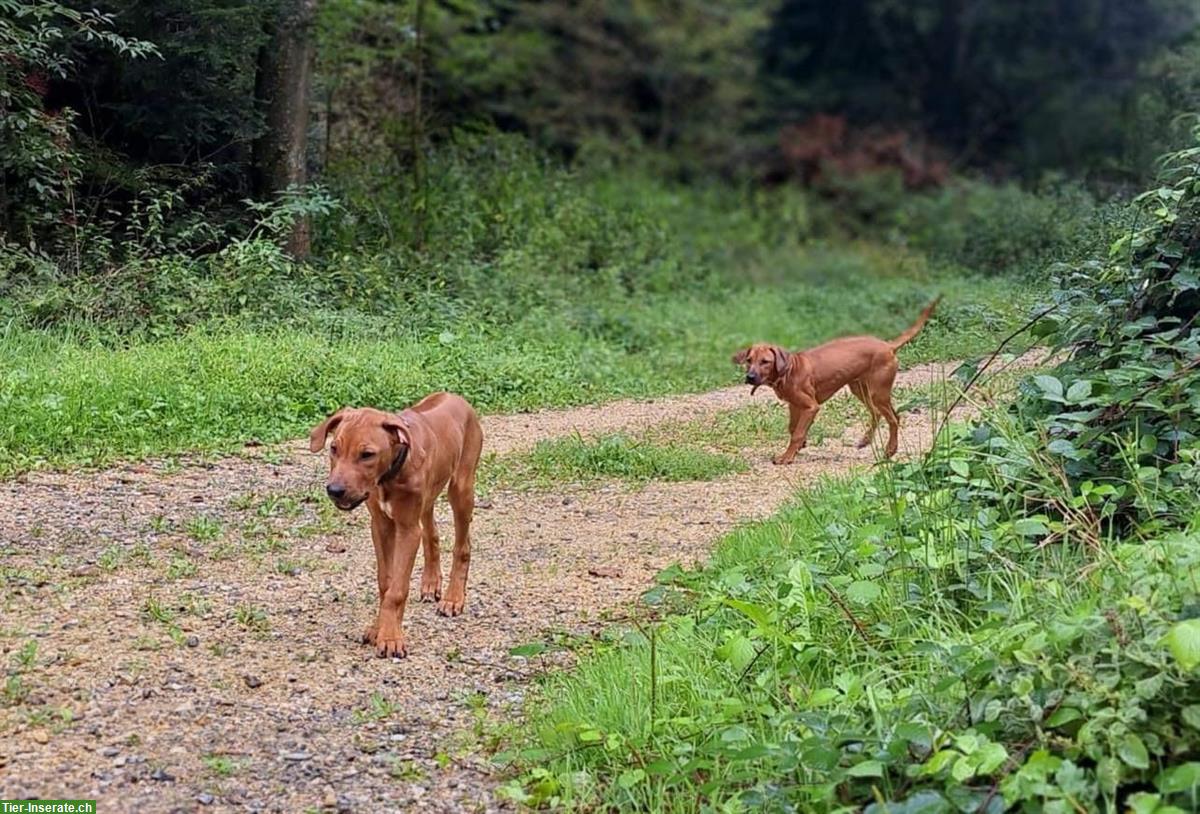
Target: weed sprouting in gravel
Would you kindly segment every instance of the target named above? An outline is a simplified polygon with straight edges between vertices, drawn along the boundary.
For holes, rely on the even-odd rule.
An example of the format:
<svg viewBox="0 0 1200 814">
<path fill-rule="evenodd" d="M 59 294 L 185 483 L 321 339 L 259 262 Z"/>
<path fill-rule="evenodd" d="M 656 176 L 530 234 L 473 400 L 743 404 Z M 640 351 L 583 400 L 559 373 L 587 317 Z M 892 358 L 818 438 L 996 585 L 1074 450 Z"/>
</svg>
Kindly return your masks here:
<svg viewBox="0 0 1200 814">
<path fill-rule="evenodd" d="M 270 629 L 270 621 L 266 610 L 249 605 L 240 605 L 235 609 L 234 618 L 239 626 L 246 630 L 262 634 Z"/>
<path fill-rule="evenodd" d="M 390 718 L 397 713 L 398 709 L 382 692 L 373 692 L 369 698 L 366 707 L 354 710 L 353 717 L 355 723 L 360 724 L 385 720 Z"/>
<path fill-rule="evenodd" d="M 216 540 L 223 534 L 224 524 L 219 518 L 205 514 L 198 514 L 187 519 L 184 523 L 184 530 L 195 542 L 210 542 Z"/>
</svg>

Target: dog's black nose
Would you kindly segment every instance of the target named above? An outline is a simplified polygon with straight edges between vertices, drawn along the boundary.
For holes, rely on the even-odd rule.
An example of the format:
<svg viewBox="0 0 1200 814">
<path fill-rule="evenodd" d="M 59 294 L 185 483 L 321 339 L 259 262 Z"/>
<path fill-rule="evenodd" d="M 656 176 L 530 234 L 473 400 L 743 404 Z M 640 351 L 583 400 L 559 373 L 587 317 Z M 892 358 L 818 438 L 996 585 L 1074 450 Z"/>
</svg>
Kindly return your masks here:
<svg viewBox="0 0 1200 814">
<path fill-rule="evenodd" d="M 757 384 L 756 377 L 750 374 L 745 377 L 746 384 Z"/>
<path fill-rule="evenodd" d="M 340 500 L 346 495 L 346 488 L 342 486 L 334 484 L 327 484 L 326 491 L 329 497 L 335 500 Z"/>
</svg>

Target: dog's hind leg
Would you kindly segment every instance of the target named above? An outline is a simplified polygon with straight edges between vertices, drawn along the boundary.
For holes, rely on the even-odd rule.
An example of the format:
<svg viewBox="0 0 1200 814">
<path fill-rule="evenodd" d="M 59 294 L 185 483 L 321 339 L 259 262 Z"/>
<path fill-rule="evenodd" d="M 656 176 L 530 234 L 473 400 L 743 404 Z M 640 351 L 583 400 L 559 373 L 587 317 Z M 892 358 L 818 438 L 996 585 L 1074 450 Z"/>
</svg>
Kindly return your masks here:
<svg viewBox="0 0 1200 814">
<path fill-rule="evenodd" d="M 422 516 L 422 528 L 423 568 L 420 592 L 420 598 L 422 602 L 429 602 L 436 601 L 441 598 L 440 542 L 434 515 L 434 505 L 432 501 Z"/>
<path fill-rule="evenodd" d="M 893 358 L 885 364 L 870 372 L 864 380 L 864 389 L 870 400 L 874 412 L 882 416 L 888 422 L 889 436 L 884 455 L 889 459 L 897 453 L 898 445 L 899 420 L 892 403 L 892 390 L 899 363 Z"/>
<path fill-rule="evenodd" d="M 883 416 L 888 423 L 889 431 L 889 437 L 885 451 L 885 455 L 888 459 L 892 457 L 897 453 L 898 445 L 899 419 L 897 414 L 892 406 L 890 398 L 885 400 L 877 399 L 875 402 L 876 408 Z"/>
<path fill-rule="evenodd" d="M 475 490 L 476 472 L 482 445 L 482 433 L 477 423 L 468 428 L 463 455 L 458 468 L 449 485 L 448 495 L 453 515 L 455 536 L 452 562 L 446 592 L 438 607 L 439 613 L 446 616 L 456 616 L 462 613 L 465 605 L 465 593 L 471 557 L 470 529 L 475 503 Z"/>
<path fill-rule="evenodd" d="M 871 444 L 875 436 L 878 426 L 880 415 L 873 404 L 866 387 L 862 381 L 856 381 L 849 384 L 849 388 L 854 396 L 860 400 L 868 412 L 868 426 L 860 440 L 855 444 L 856 448 L 861 449 Z"/>
</svg>

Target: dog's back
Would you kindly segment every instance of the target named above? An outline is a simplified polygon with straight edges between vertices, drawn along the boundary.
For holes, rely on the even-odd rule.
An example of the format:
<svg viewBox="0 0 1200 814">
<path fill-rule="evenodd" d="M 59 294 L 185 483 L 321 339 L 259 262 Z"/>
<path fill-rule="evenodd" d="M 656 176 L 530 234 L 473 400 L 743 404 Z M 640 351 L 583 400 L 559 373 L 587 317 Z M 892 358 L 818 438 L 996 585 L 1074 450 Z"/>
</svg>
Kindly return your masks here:
<svg viewBox="0 0 1200 814">
<path fill-rule="evenodd" d="M 435 431 L 437 436 L 443 440 L 454 439 L 461 451 L 454 468 L 458 467 L 458 462 L 468 462 L 472 471 L 478 463 L 483 443 L 482 428 L 477 414 L 473 407 L 465 398 L 454 393 L 443 391 L 427 396 L 404 412 L 415 414 L 415 424 L 427 422 Z"/>
</svg>

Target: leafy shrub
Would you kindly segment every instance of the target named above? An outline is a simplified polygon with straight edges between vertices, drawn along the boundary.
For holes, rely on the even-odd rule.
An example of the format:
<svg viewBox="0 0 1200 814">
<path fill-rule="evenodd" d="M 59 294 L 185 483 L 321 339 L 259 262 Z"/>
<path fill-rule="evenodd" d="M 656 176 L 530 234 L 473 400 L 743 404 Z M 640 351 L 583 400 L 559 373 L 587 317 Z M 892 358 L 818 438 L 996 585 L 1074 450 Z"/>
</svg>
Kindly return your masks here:
<svg viewBox="0 0 1200 814">
<path fill-rule="evenodd" d="M 1060 309 L 1047 315 L 1036 333 L 1073 355 L 1052 374 L 1034 378 L 1015 408 L 1020 428 L 1045 443 L 1045 461 L 1075 488 L 1105 489 L 1104 510 L 1096 521 L 1146 524 L 1153 518 L 1172 525 L 1188 521 L 1200 474 L 1200 328 L 1195 323 L 1200 310 L 1200 150 L 1199 146 L 1171 154 L 1164 160 L 1164 186 L 1142 194 L 1134 204 L 1144 226 L 1114 242 L 1107 259 L 1083 263 L 1063 276 L 1053 296 Z M 978 437 L 982 445 L 994 447 L 991 429 L 983 426 Z M 1071 507 L 1055 506 L 1064 515 Z M 1194 133 L 1200 146 L 1200 126 Z"/>
<path fill-rule="evenodd" d="M 712 810 L 966 812 L 1102 810 L 1132 796 L 1192 811 L 1200 778 L 1189 758 L 1198 747 L 1199 657 L 1187 611 L 1200 597 L 1193 582 L 1178 577 L 1200 564 L 1200 541 L 1195 535 L 1116 545 L 1094 560 L 1083 547 L 1034 547 L 1028 521 L 960 499 L 965 480 L 937 487 L 917 465 L 865 479 L 826 487 L 775 520 L 737 532 L 720 543 L 710 567 L 696 573 L 670 569 L 660 577 L 688 608 L 665 619 L 653 636 L 630 632 L 622 644 L 587 658 L 578 671 L 552 677 L 533 722 L 533 742 L 516 758 L 534 766 L 507 793 L 532 804 L 601 802 L 622 810 L 693 811 L 700 804 Z"/>
<path fill-rule="evenodd" d="M 708 294 L 750 278 L 760 282 L 780 277 L 763 259 L 775 253 L 797 250 L 808 229 L 806 198 L 796 190 L 765 191 L 704 184 L 674 185 L 627 170 L 605 172 L 553 162 L 516 136 L 462 137 L 430 157 L 427 188 L 420 196 L 405 176 L 369 164 L 347 168 L 335 190 L 339 204 L 321 187 L 295 192 L 270 203 L 248 203 L 249 225 L 212 223 L 212 213 L 188 208 L 185 190 L 148 184 L 121 218 L 81 226 L 70 261 L 0 243 L 0 314 L 44 328 L 84 321 L 123 333 L 147 330 L 158 336 L 215 318 L 246 317 L 264 322 L 304 316 L 315 308 L 397 316 L 431 306 L 495 323 L 512 322 L 535 308 L 576 309 L 580 320 L 601 332 L 621 331 L 620 312 L 630 302 L 651 294 Z M 316 219 L 318 261 L 295 265 L 274 244 L 283 225 L 302 215 Z"/>
<path fill-rule="evenodd" d="M 824 183 L 825 200 L 816 205 L 814 218 L 818 232 L 870 237 L 905 246 L 930 257 L 931 261 L 989 275 L 1038 272 L 1051 263 L 1075 261 L 1091 256 L 1096 245 L 1107 245 L 1129 229 L 1128 209 L 1122 201 L 1100 204 L 1080 185 L 1051 183 L 1032 191 L 1012 182 L 994 183 L 960 177 L 941 189 L 921 192 L 906 191 L 898 172 L 880 172 L 847 178 L 832 177 Z"/>
<path fill-rule="evenodd" d="M 93 9 L 82 11 L 48 0 L 0 0 L 0 41 L 5 49 L 0 64 L 0 190 L 0 232 L 9 232 L 28 244 L 50 224 L 58 223 L 73 205 L 72 196 L 85 158 L 75 143 L 75 112 L 69 108 L 50 112 L 44 103 L 51 81 L 64 79 L 78 71 L 75 51 L 82 42 L 94 43 L 135 59 L 158 54 L 154 44 L 122 36 L 112 30 L 113 15 Z"/>
<path fill-rule="evenodd" d="M 1026 272 L 1053 262 L 1077 259 L 1081 251 L 1090 253 L 1097 244 L 1089 222 L 1097 216 L 1097 206 L 1089 194 L 1075 186 L 1063 186 L 1038 193 L 1029 192 L 1012 183 L 994 184 L 964 180 L 935 193 L 914 196 L 898 208 L 893 228 L 911 245 L 942 261 L 990 274 L 1016 270 Z"/>
<path fill-rule="evenodd" d="M 293 263 L 281 249 L 279 238 L 298 217 L 329 213 L 335 204 L 320 188 L 288 192 L 272 203 L 246 202 L 254 220 L 244 236 L 232 236 L 192 218 L 169 219 L 170 209 L 185 207 L 181 192 L 146 190 L 122 221 L 94 224 L 84 229 L 79 242 L 88 246 L 74 268 L 51 260 L 48 256 L 0 242 L 0 314 L 41 328 L 87 322 L 125 332 L 144 330 L 158 336 L 216 318 L 246 314 L 273 317 L 301 312 L 317 305 L 334 290 L 316 268 Z"/>
</svg>

